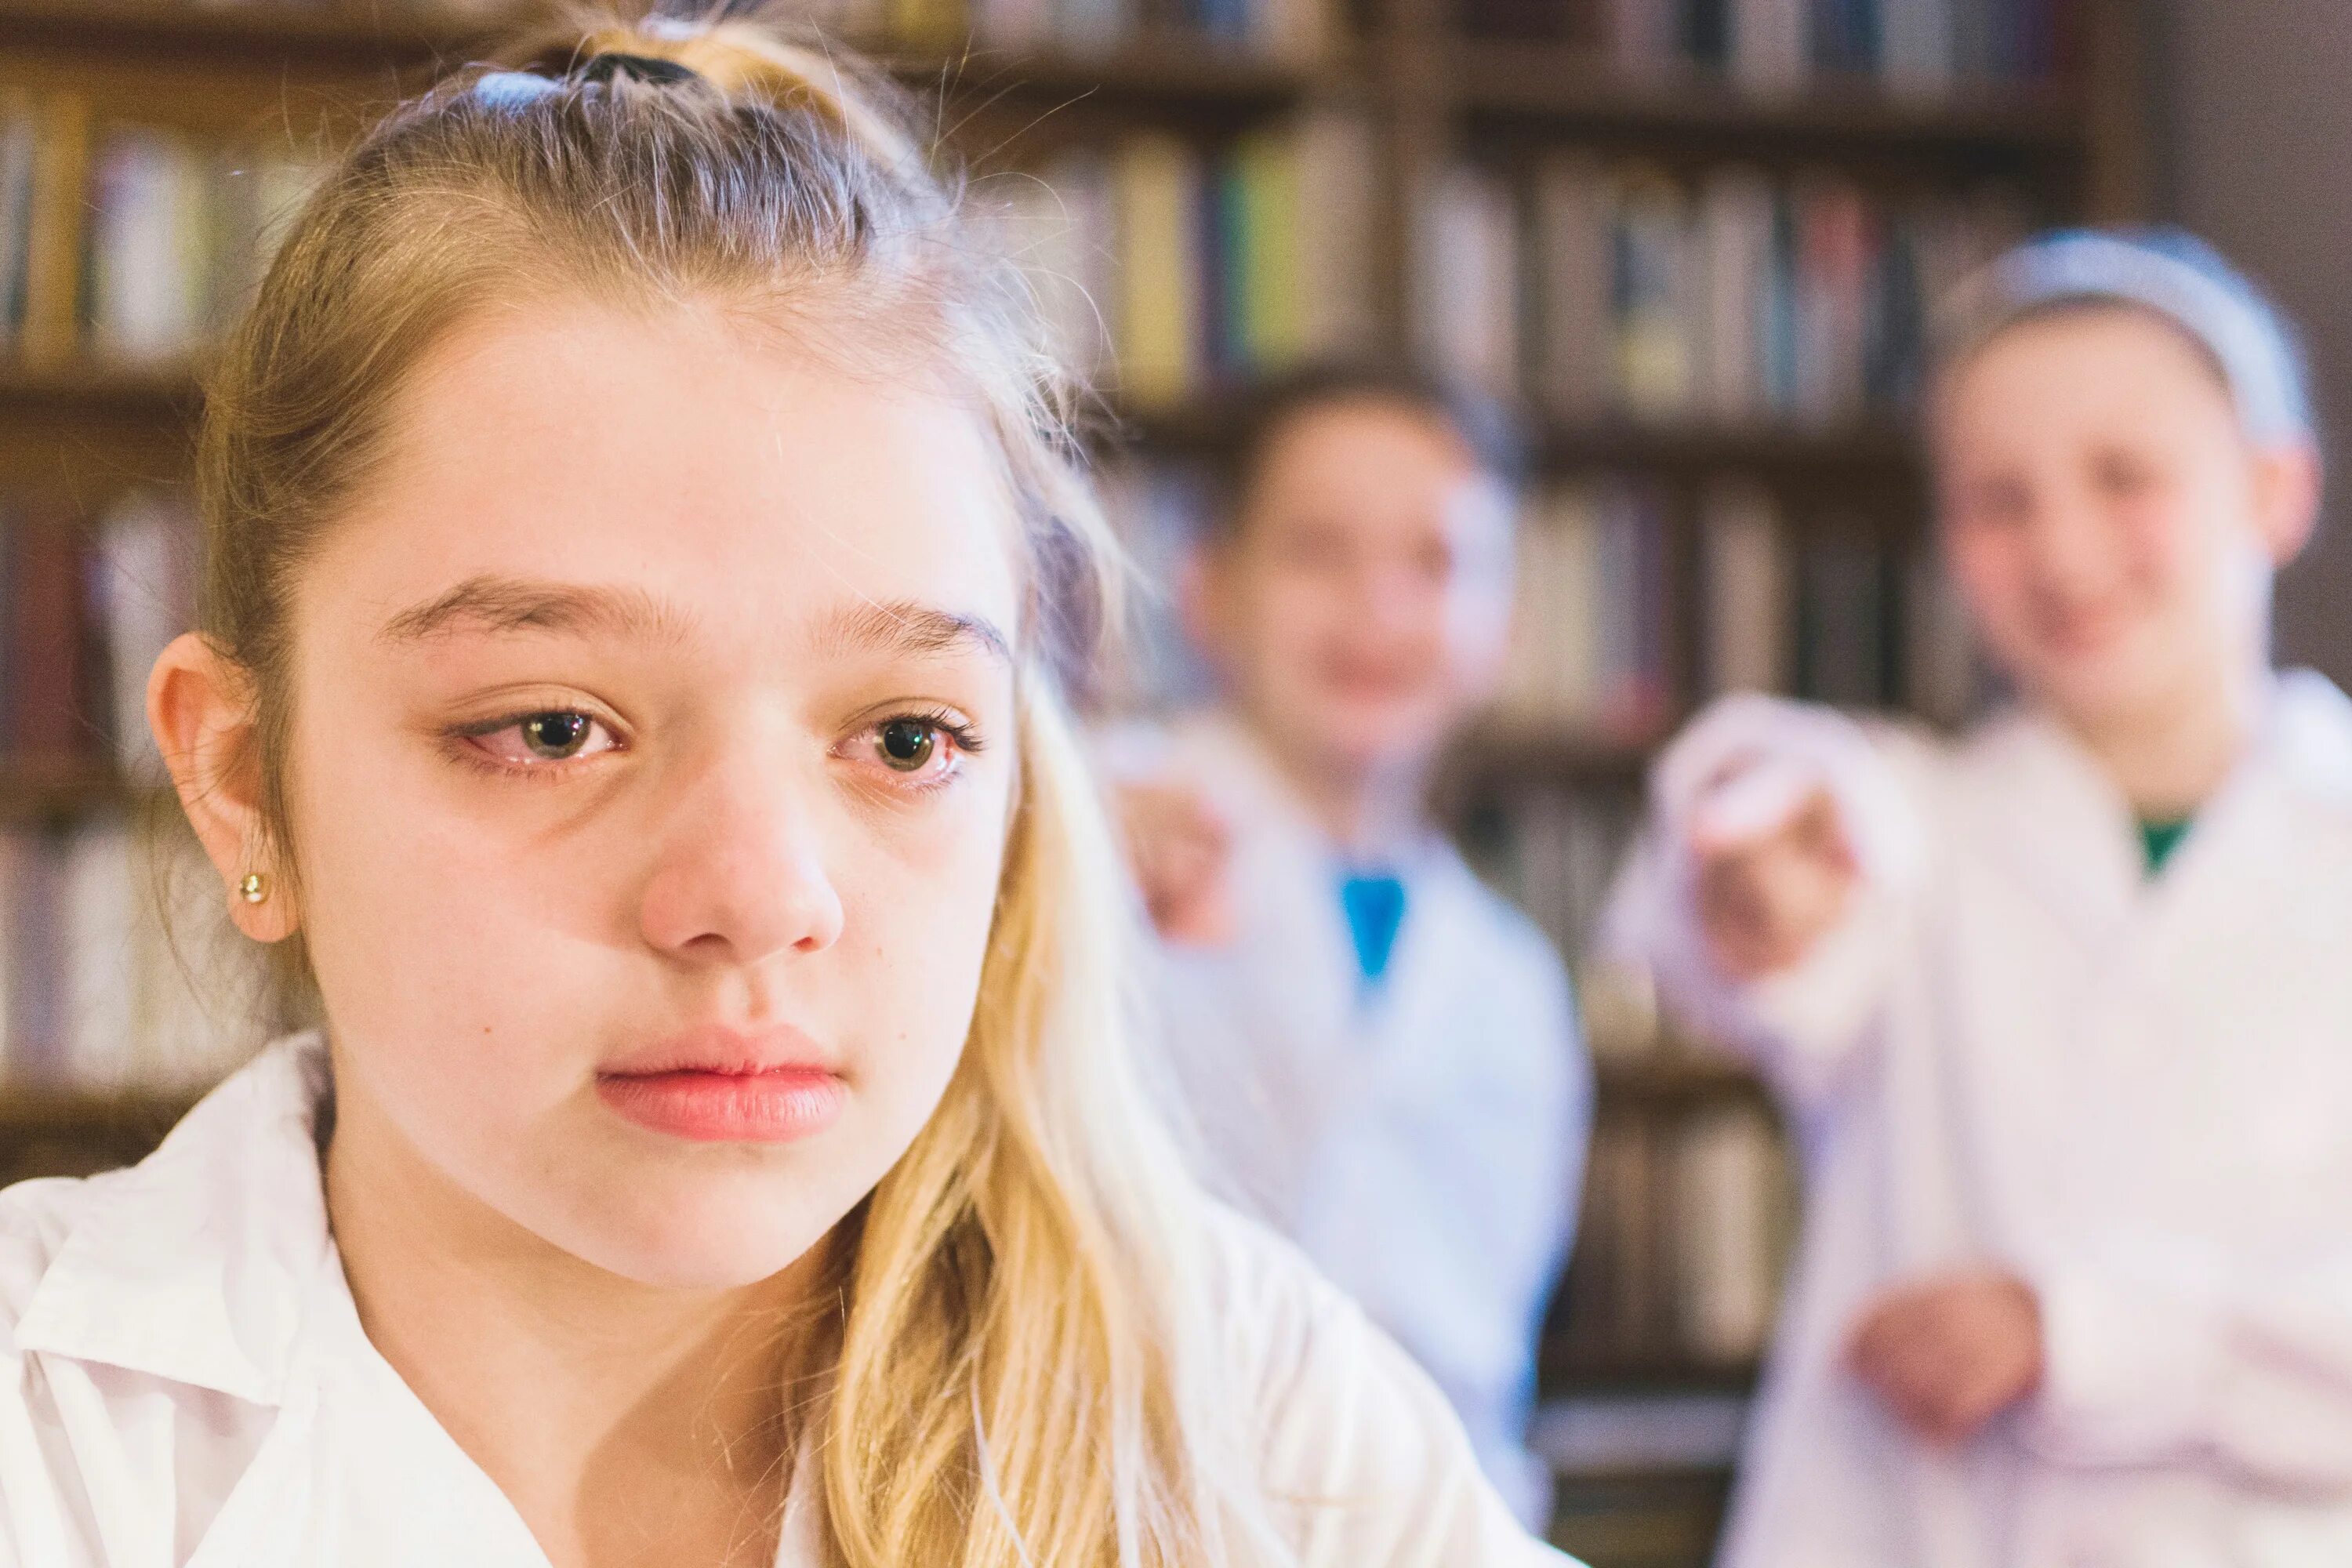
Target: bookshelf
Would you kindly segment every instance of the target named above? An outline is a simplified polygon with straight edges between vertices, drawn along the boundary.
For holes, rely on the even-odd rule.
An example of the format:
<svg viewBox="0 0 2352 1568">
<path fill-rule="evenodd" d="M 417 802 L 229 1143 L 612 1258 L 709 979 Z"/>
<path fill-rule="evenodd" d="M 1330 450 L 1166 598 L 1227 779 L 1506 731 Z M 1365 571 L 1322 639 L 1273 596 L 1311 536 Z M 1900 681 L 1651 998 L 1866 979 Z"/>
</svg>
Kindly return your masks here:
<svg viewBox="0 0 2352 1568">
<path fill-rule="evenodd" d="M 1659 397 L 1560 383 L 1553 359 L 1625 371 L 1623 322 L 1611 315 L 1571 342 L 1540 321 L 1548 281 L 1516 273 L 1501 319 L 1433 291 L 1433 215 L 1458 199 L 1523 226 L 1504 272 L 1545 248 L 1526 228 L 1541 184 L 1601 204 L 1603 238 L 1660 189 L 1685 225 L 1703 220 L 1721 170 L 1754 171 L 1745 211 L 1782 226 L 1859 221 L 1881 237 L 1941 203 L 1996 191 L 2026 221 L 2131 218 L 2148 210 L 2147 49 L 2140 0 L 2065 0 L 2062 70 L 1961 73 L 1927 89 L 1841 63 L 1758 86 L 1743 58 L 1696 62 L 1680 44 L 1630 52 L 1622 38 L 1656 19 L 1803 11 L 1797 0 L 812 0 L 845 36 L 865 40 L 976 163 L 992 200 L 1003 171 L 1045 172 L 1077 218 L 1131 226 L 1146 174 L 1159 200 L 1302 195 L 1295 249 L 1348 253 L 1272 259 L 1254 244 L 1177 268 L 1194 316 L 1111 323 L 1095 358 L 1152 344 L 1174 360 L 1105 377 L 1099 436 L 1121 456 L 1113 492 L 1179 518 L 1213 501 L 1215 474 L 1237 436 L 1235 386 L 1299 353 L 1329 347 L 1432 355 L 1520 399 L 1531 414 L 1541 487 L 1537 529 L 1589 531 L 1561 554 L 1580 581 L 1545 601 L 1552 623 L 1594 618 L 1617 601 L 1638 605 L 1640 651 L 1582 650 L 1640 700 L 1529 701 L 1471 736 L 1444 774 L 1441 801 L 1483 868 L 1519 892 L 1572 956 L 1580 952 L 1612 860 L 1638 811 L 1643 770 L 1660 738 L 1731 674 L 1822 689 L 1820 647 L 1843 637 L 1903 670 L 1852 694 L 1923 706 L 1910 608 L 1856 629 L 1809 601 L 1874 581 L 1901 601 L 1921 538 L 1925 475 L 1895 401 L 1749 395 L 1735 417 L 1706 391 Z M 1600 1128 L 1580 1249 L 1541 1358 L 1545 1397 L 1744 1392 L 1755 1378 L 1755 1279 L 1707 1311 L 1684 1302 L 1688 1244 L 1669 1188 L 1763 1196 L 1756 1234 L 1702 1237 L 1710 1267 L 1756 1268 L 1785 1249 L 1792 1202 L 1767 1152 L 1769 1103 L 1752 1078 L 1695 1047 L 1660 1042 L 1645 1006 L 1586 980 L 1600 1050 Z M 376 0 L 0 0 L 0 108 L 83 116 L 71 222 L 96 223 L 89 182 L 111 127 L 154 126 L 188 143 L 315 156 L 380 105 L 500 30 L 486 11 Z M 37 354 L 28 342 L 0 352 L 0 508 L 23 496 L 103 532 L 121 499 L 180 479 L 198 398 L 192 353 L 107 358 L 69 310 Z M 1559 1538 L 1601 1568 L 1685 1568 L 1701 1562 L 1725 1493 L 1719 1464 L 1580 1471 L 1565 1484 Z M 188 1101 L 184 1088 L 26 1085 L 0 1069 L 0 1177 L 87 1169 L 138 1154 Z M 126 821 L 159 796 L 89 749 L 0 763 L 0 836 L 48 841 Z M 1778 584 L 1764 606 L 1727 601 L 1720 583 L 1756 566 Z M 1122 258 L 1085 257 L 1087 282 L 1106 300 L 1128 287 Z M 1726 626 L 1780 626 L 1774 647 L 1726 647 Z M 1638 595 L 1591 574 L 1622 559 L 1642 563 Z M 1706 385 L 1706 350 L 1682 343 L 1684 382 Z M 1874 0 L 1948 15 L 1983 0 Z M 1092 17 L 1082 36 L 1052 19 Z M 81 235 L 46 239 L 78 255 Z"/>
</svg>

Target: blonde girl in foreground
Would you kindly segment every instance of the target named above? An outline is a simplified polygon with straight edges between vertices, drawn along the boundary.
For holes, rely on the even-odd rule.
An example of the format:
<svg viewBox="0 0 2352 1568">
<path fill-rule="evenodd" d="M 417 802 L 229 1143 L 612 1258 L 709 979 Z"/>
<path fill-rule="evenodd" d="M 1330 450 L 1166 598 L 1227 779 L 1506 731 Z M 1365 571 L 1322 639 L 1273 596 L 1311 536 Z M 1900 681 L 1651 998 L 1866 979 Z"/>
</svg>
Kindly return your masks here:
<svg viewBox="0 0 2352 1568">
<path fill-rule="evenodd" d="M 38 1568 L 368 1564 L 1474 1565 L 1559 1561 L 1511 1525 L 1430 1384 L 1282 1247 L 1209 1205 L 1180 1169 L 1129 1073 L 1118 997 L 1127 959 L 1118 865 L 1057 690 L 1103 610 L 1107 552 L 1024 310 L 903 131 L 839 63 L 750 24 L 650 22 L 517 54 L 535 68 L 470 73 L 398 110 L 345 158 L 305 211 L 209 382 L 200 468 L 209 548 L 204 620 L 155 669 L 150 715 L 237 924 L 314 990 L 323 1029 L 271 1046 L 134 1170 L 0 1196 L 0 1560 Z"/>
</svg>

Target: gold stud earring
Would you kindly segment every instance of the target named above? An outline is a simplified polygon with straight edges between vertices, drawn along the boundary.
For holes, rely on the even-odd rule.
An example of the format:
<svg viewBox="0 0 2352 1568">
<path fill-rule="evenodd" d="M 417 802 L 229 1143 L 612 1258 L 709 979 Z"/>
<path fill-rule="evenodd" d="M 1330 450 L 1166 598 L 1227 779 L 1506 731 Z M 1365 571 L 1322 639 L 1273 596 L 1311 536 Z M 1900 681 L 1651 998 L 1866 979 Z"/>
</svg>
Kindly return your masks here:
<svg viewBox="0 0 2352 1568">
<path fill-rule="evenodd" d="M 258 904 L 266 900 L 269 891 L 267 879 L 260 872 L 248 872 L 242 879 L 237 889 L 244 900 L 250 904 Z"/>
</svg>

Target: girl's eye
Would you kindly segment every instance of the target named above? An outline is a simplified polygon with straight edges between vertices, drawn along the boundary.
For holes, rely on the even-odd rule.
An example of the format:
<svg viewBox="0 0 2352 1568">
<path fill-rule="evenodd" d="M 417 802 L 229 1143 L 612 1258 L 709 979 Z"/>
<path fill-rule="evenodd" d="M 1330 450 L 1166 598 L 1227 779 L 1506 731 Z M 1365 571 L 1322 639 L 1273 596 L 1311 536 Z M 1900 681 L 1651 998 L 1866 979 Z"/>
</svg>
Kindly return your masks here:
<svg viewBox="0 0 2352 1568">
<path fill-rule="evenodd" d="M 520 728 L 525 744 L 533 755 L 551 761 L 564 760 L 577 753 L 590 737 L 593 723 L 584 714 L 564 711 L 536 714 L 522 720 Z"/>
<path fill-rule="evenodd" d="M 503 719 L 471 732 L 472 744 L 498 762 L 515 768 L 542 767 L 614 749 L 618 743 L 603 723 L 585 712 L 555 709 Z"/>
<path fill-rule="evenodd" d="M 931 721 L 909 717 L 889 720 L 877 728 L 877 749 L 884 763 L 894 771 L 909 773 L 920 772 L 930 763 L 940 748 L 940 727 Z"/>
<path fill-rule="evenodd" d="M 960 773 L 966 757 L 982 750 L 981 739 L 973 730 L 947 714 L 916 711 L 873 721 L 856 732 L 836 753 L 850 761 L 876 761 L 891 773 L 905 777 L 909 787 L 920 789 L 946 784 Z"/>
</svg>

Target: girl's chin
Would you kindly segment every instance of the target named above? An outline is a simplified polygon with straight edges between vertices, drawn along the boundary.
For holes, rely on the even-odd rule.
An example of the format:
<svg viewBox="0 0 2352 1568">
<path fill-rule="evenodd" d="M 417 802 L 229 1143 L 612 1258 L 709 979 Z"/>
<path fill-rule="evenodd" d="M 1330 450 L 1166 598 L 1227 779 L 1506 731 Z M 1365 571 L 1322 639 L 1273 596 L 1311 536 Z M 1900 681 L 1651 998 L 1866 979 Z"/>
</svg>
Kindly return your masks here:
<svg viewBox="0 0 2352 1568">
<path fill-rule="evenodd" d="M 2099 657 L 2054 660 L 2028 674 L 2020 683 L 2038 700 L 2081 728 L 2099 728 L 2142 720 L 2168 701 L 2174 684 L 2139 660 L 2109 654 Z"/>
<path fill-rule="evenodd" d="M 812 1208 L 806 1194 L 746 1192 L 734 1183 L 709 1191 L 669 1182 L 656 1200 L 625 1205 L 592 1201 L 563 1227 L 566 1233 L 544 1237 L 558 1247 L 604 1273 L 649 1288 L 701 1291 L 742 1289 L 784 1274 L 822 1247 L 843 1215 Z"/>
</svg>

